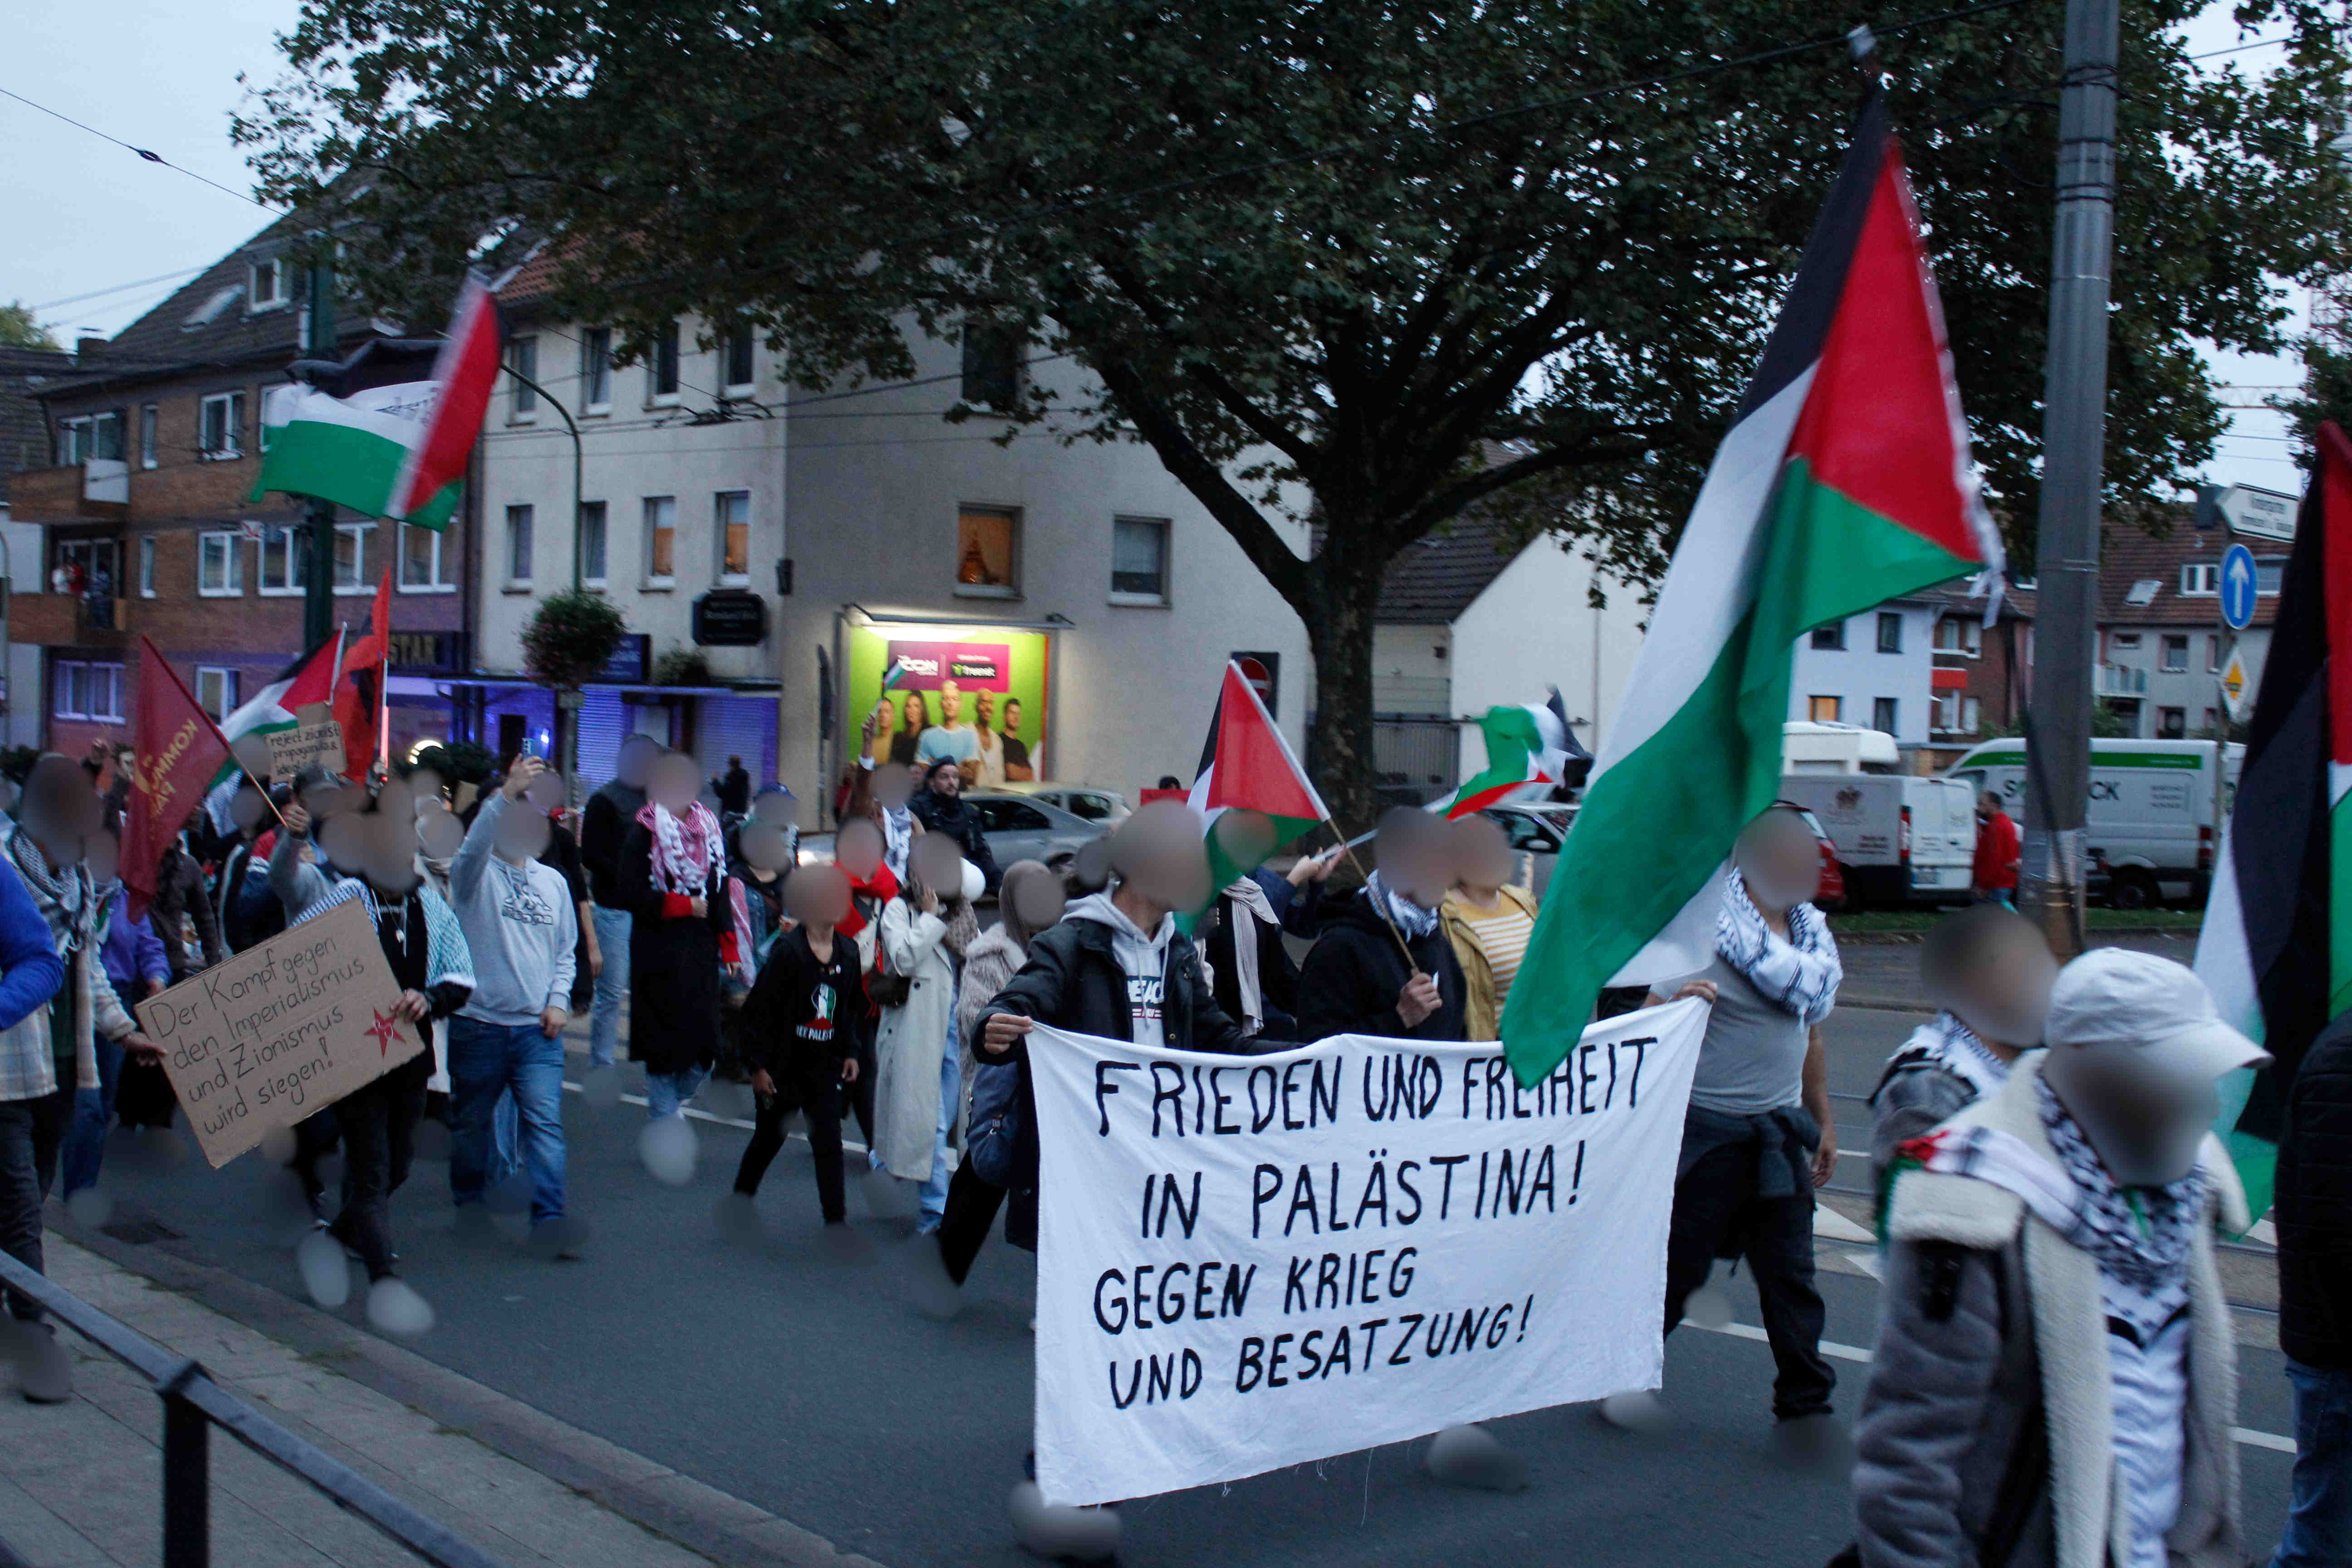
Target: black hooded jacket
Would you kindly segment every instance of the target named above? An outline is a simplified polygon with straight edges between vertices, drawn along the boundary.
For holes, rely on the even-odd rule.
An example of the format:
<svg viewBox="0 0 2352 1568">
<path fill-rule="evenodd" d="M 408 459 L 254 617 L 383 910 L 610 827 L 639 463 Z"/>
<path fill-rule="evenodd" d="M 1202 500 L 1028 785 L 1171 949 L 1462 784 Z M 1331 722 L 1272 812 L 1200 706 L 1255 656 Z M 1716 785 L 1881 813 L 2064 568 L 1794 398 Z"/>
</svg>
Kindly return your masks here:
<svg viewBox="0 0 2352 1568">
<path fill-rule="evenodd" d="M 979 818 L 961 796 L 945 797 L 926 787 L 910 795 L 907 806 L 928 832 L 942 833 L 959 844 L 962 855 L 981 869 L 989 890 L 996 889 L 1002 878 L 985 838 Z"/>
<path fill-rule="evenodd" d="M 1411 976 L 1397 933 L 1360 891 L 1336 911 L 1326 910 L 1317 943 L 1307 958 L 1297 988 L 1297 1029 L 1301 1042 L 1311 1042 L 1334 1035 L 1354 1033 L 1387 1037 L 1457 1041 L 1466 1039 L 1465 984 L 1450 941 L 1441 922 L 1423 937 L 1408 942 L 1417 968 L 1435 980 L 1442 999 L 1438 1009 L 1414 1026 L 1406 1028 L 1396 1008 L 1397 998 Z"/>
</svg>

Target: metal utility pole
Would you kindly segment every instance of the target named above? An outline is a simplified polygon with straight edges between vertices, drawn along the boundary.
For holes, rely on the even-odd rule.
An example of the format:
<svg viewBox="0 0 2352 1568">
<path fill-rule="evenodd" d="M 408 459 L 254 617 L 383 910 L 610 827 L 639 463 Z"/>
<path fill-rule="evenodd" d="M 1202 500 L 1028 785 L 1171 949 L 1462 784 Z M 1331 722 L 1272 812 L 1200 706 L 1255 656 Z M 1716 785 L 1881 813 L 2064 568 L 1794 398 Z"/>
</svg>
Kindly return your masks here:
<svg viewBox="0 0 2352 1568">
<path fill-rule="evenodd" d="M 331 501 L 312 497 L 308 502 L 308 520 L 302 546 L 306 585 L 303 647 L 316 648 L 331 634 L 333 616 L 333 551 L 335 540 L 335 504 Z M 310 297 L 307 302 L 309 353 L 317 358 L 334 360 L 337 339 L 334 314 L 334 281 L 331 250 L 322 250 L 322 258 L 309 268 Z"/>
<path fill-rule="evenodd" d="M 2039 527 L 2037 629 L 2028 734 L 2030 765 L 2019 891 L 2022 910 L 2041 924 L 2062 960 L 2080 952 L 2094 686 L 2114 191 L 2118 0 L 2069 0 L 2065 20 Z"/>
</svg>

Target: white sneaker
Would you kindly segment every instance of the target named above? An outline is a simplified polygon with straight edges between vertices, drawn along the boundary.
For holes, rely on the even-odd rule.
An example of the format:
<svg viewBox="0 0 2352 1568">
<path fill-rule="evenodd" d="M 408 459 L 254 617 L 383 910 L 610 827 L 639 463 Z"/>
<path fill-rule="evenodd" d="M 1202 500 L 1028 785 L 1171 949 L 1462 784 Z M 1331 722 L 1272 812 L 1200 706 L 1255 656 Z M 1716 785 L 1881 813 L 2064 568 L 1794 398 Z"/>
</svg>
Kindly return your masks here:
<svg viewBox="0 0 2352 1568">
<path fill-rule="evenodd" d="M 1024 1480 L 1014 1487 L 1008 1502 L 1017 1542 L 1026 1549 L 1043 1557 L 1090 1563 L 1109 1561 L 1117 1552 L 1120 1531 L 1118 1515 L 1111 1508 L 1082 1508 L 1048 1504 L 1034 1482 Z"/>
</svg>

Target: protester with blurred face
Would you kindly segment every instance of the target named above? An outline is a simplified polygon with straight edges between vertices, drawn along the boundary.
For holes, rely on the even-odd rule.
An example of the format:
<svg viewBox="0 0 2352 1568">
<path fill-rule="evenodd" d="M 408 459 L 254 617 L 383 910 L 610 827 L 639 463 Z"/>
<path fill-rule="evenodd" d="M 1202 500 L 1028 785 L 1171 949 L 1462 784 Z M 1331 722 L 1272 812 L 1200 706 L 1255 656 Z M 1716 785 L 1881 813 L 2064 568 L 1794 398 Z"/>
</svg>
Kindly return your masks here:
<svg viewBox="0 0 2352 1568">
<path fill-rule="evenodd" d="M 697 798 L 701 778 L 691 756 L 667 752 L 651 764 L 647 800 L 622 847 L 615 898 L 632 917 L 630 1054 L 646 1068 L 649 1121 L 679 1116 L 715 1061 L 720 1036 L 721 970 L 747 963 L 752 949 L 742 890 L 726 873 L 723 837 L 716 816 Z"/>
<path fill-rule="evenodd" d="M 1981 904 L 1946 919 L 1929 932 L 1922 946 L 1921 980 L 1924 994 L 1941 1009 L 1892 1056 L 1871 1100 L 1875 1118 L 1870 1142 L 1874 1190 L 1882 1193 L 1897 1148 L 2001 1088 L 2021 1052 L 2038 1047 L 2058 966 L 2037 926 L 1999 904 Z"/>
<path fill-rule="evenodd" d="M 2294 1400 L 2296 1447 L 2289 1515 L 2272 1568 L 2321 1568 L 2322 1564 L 2352 1563 L 2352 1015 L 2341 1015 L 2308 1047 L 2292 1079 L 2277 1160 L 2275 1208 L 2279 1281 L 2279 1340 Z"/>
<path fill-rule="evenodd" d="M 1899 1568 L 1971 1563 L 2240 1568 L 2234 1330 L 2214 1259 L 2215 1217 L 2234 1233 L 2250 1223 L 2231 1163 L 2210 1132 L 2222 1076 L 2269 1058 L 2220 1018 L 2203 984 L 2185 967 L 2147 954 L 2102 948 L 2068 963 L 2050 990 L 2044 1049 L 2018 1058 L 2002 1086 L 1903 1152 L 1885 1218 L 1889 1243 L 1878 1340 L 1855 1436 L 1854 1500 L 1861 1562 Z"/>
<path fill-rule="evenodd" d="M 744 1204 L 754 1198 L 769 1165 L 783 1145 L 785 1120 L 797 1110 L 806 1120 L 822 1215 L 828 1230 L 845 1226 L 845 1185 L 842 1157 L 843 1086 L 860 1076 L 852 1025 L 866 1008 L 855 945 L 839 933 L 838 924 L 850 910 L 848 879 L 839 868 L 818 865 L 796 871 L 784 889 L 793 924 L 778 938 L 744 1005 L 745 1061 L 755 1097 L 756 1126 L 737 1171 L 732 1192 Z"/>
<path fill-rule="evenodd" d="M 1977 900 L 2013 908 L 2021 853 L 2021 835 L 2015 821 L 2004 811 L 2002 798 L 1997 792 L 1986 791 L 1979 796 L 1977 812 L 1979 828 L 1972 870 L 1972 883 Z"/>
<path fill-rule="evenodd" d="M 590 1061 L 592 1068 L 610 1067 L 616 1058 L 621 1008 L 630 983 L 632 916 L 619 891 L 622 850 L 646 804 L 646 786 L 652 765 L 662 748 L 647 735 L 633 734 L 623 740 L 615 762 L 616 776 L 592 794 L 583 811 L 579 851 L 595 908 L 593 924 L 601 961 L 591 1018 Z"/>
<path fill-rule="evenodd" d="M 1455 885 L 1441 905 L 1441 916 L 1465 979 L 1466 1038 L 1481 1041 L 1498 1040 L 1500 1016 L 1531 936 L 1538 905 L 1532 894 L 1510 881 L 1515 858 L 1499 824 L 1475 813 L 1450 825 L 1446 843 L 1454 857 Z"/>
<path fill-rule="evenodd" d="M 450 1172 L 453 1197 L 460 1210 L 482 1205 L 491 1172 L 493 1111 L 501 1093 L 510 1092 L 519 1113 L 521 1152 L 532 1183 L 531 1218 L 535 1233 L 568 1251 L 566 1165 L 562 1111 L 564 1052 L 562 1037 L 569 1018 L 577 947 L 577 916 L 569 884 L 558 870 L 539 861 L 552 831 L 550 822 L 524 798 L 544 765 L 529 756 L 518 758 L 500 789 L 484 801 L 450 868 L 456 909 L 472 956 L 475 984 L 470 998 L 451 1023 L 448 1055 L 454 1139 Z"/>
<path fill-rule="evenodd" d="M 924 774 L 924 787 L 910 798 L 909 809 L 929 833 L 946 836 L 982 872 L 986 888 L 994 889 L 1000 874 L 988 846 L 980 818 L 961 797 L 964 780 L 958 763 L 945 759 L 929 763 Z"/>
<path fill-rule="evenodd" d="M 1460 1040 L 1467 1037 L 1464 976 L 1438 912 L 1454 878 L 1444 824 L 1425 812 L 1399 807 L 1383 815 L 1374 844 L 1376 868 L 1355 899 L 1324 919 L 1320 936 L 1303 966 L 1299 985 L 1298 1026 L 1302 1039 L 1311 1041 L 1347 1032 L 1402 1038 Z"/>
<path fill-rule="evenodd" d="M 1676 994 L 1706 996 L 1713 1005 L 1690 1095 L 1670 1226 L 1664 1323 L 1668 1333 L 1681 1321 L 1688 1296 L 1705 1283 L 1717 1258 L 1735 1251 L 1749 1263 L 1776 1367 L 1773 1414 L 1782 1423 L 1828 1416 L 1835 1379 L 1819 1349 L 1825 1311 L 1813 1280 L 1812 1190 L 1834 1171 L 1836 1153 L 1820 1025 L 1833 1006 L 1843 968 L 1824 918 L 1806 901 L 1818 881 L 1818 849 L 1810 829 L 1793 811 L 1775 808 L 1759 815 L 1740 835 L 1726 880 L 1713 963 Z"/>
<path fill-rule="evenodd" d="M 932 835 L 916 847 L 908 882 L 881 912 L 879 936 L 882 964 L 906 982 L 904 1000 L 882 1008 L 876 1045 L 876 1155 L 890 1176 L 920 1184 L 918 1227 L 924 1234 L 937 1229 L 944 1212 L 948 1184 L 947 1148 L 960 1110 L 961 1074 L 955 1028 L 956 987 L 962 959 L 980 932 L 971 900 L 980 893 L 979 879 L 945 835 Z"/>
<path fill-rule="evenodd" d="M 1253 868 L 1220 890 L 1198 935 L 1219 1006 L 1252 1037 L 1296 1041 L 1298 969 L 1282 938 L 1286 931 L 1308 939 L 1316 933 L 1322 894 L 1334 863 L 1328 856 L 1300 856 L 1286 877 L 1264 868 L 1260 863 L 1276 847 L 1273 823 L 1261 813 L 1231 809 L 1219 816 L 1210 829 L 1231 864 Z"/>
<path fill-rule="evenodd" d="M 36 1271 L 43 1268 L 41 1210 L 72 1103 L 77 1077 L 59 1074 L 50 1016 L 52 1001 L 68 977 L 47 916 L 16 868 L 12 827 L 0 828 L 0 839 L 11 852 L 0 858 L 0 1248 Z M 70 1392 L 70 1359 L 45 1328 L 24 1331 L 36 1335 L 31 1354 L 20 1360 L 20 1383 L 27 1397 L 42 1403 L 61 1400 Z M 30 1300 L 0 1292 L 19 1323 L 37 1323 L 40 1312 Z"/>
</svg>

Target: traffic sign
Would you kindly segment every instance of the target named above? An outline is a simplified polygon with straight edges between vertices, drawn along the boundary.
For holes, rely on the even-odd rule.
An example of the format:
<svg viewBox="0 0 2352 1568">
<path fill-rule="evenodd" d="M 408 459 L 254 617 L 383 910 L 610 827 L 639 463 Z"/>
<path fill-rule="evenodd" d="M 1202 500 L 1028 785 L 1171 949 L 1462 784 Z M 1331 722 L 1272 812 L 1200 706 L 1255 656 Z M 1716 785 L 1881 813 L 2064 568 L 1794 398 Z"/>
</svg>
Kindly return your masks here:
<svg viewBox="0 0 2352 1568">
<path fill-rule="evenodd" d="M 2244 544 L 2232 544 L 2222 555 L 2220 570 L 2219 595 L 2223 620 L 2232 629 L 2244 629 L 2253 618 L 2257 595 L 2258 577 L 2253 554 Z"/>
<path fill-rule="evenodd" d="M 2230 719 L 2234 721 L 2240 718 L 2252 689 L 2242 650 L 2233 646 L 2221 673 L 2221 688 L 2227 705 Z"/>
<path fill-rule="evenodd" d="M 2214 501 L 2220 513 L 2232 533 L 2290 542 L 2294 536 L 2296 514 L 2300 505 L 2299 496 L 2245 485 L 2231 485 L 2222 489 Z"/>
</svg>

